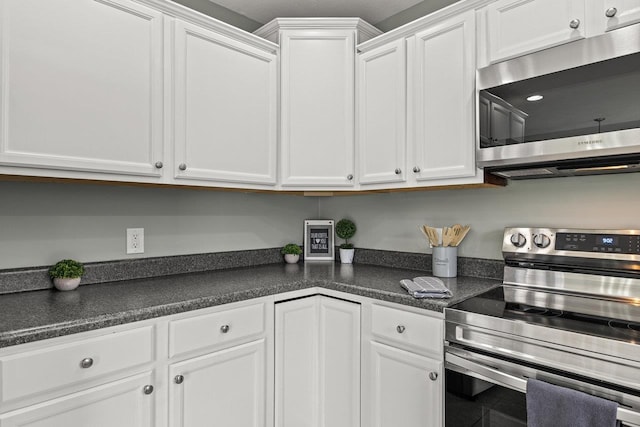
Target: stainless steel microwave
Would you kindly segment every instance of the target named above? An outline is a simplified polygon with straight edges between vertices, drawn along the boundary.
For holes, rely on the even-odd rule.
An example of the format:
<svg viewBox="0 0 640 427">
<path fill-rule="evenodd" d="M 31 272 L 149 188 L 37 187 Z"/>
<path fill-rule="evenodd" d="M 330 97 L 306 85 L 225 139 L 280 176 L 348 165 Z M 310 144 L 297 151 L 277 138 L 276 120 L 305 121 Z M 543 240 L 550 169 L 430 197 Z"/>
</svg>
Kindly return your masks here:
<svg viewBox="0 0 640 427">
<path fill-rule="evenodd" d="M 595 37 L 574 42 L 503 62 L 478 70 L 477 81 L 478 135 L 477 164 L 489 172 L 510 179 L 537 178 L 640 171 L 640 23 Z"/>
</svg>

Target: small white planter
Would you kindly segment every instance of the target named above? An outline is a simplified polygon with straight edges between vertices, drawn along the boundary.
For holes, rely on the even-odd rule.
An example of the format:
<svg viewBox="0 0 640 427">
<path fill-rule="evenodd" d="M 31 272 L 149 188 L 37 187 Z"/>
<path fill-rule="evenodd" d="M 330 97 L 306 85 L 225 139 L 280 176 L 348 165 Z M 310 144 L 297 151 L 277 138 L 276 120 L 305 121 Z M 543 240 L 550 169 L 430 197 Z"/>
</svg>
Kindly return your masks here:
<svg viewBox="0 0 640 427">
<path fill-rule="evenodd" d="M 352 264 L 353 262 L 354 255 L 355 249 L 344 249 L 340 248 L 339 250 L 341 263 L 346 264 Z"/>
<path fill-rule="evenodd" d="M 285 254 L 284 257 L 286 263 L 291 264 L 296 264 L 299 260 L 300 255 L 296 254 Z"/>
<path fill-rule="evenodd" d="M 81 278 L 54 278 L 53 281 L 55 288 L 61 291 L 68 291 L 76 289 L 80 285 Z"/>
</svg>

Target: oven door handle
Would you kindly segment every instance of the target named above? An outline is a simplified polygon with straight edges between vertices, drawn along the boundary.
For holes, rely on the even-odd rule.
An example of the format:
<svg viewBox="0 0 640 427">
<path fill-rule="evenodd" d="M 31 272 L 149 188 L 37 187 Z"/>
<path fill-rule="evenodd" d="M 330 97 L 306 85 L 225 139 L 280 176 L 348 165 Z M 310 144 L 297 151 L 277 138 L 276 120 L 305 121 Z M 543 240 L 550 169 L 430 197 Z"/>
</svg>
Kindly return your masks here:
<svg viewBox="0 0 640 427">
<path fill-rule="evenodd" d="M 503 386 L 526 394 L 527 381 L 526 377 L 520 377 L 509 374 L 492 367 L 473 361 L 452 353 L 448 348 L 445 352 L 445 368 L 476 377 L 494 384 Z M 617 412 L 617 419 L 629 425 L 640 427 L 640 413 L 619 406 Z"/>
</svg>

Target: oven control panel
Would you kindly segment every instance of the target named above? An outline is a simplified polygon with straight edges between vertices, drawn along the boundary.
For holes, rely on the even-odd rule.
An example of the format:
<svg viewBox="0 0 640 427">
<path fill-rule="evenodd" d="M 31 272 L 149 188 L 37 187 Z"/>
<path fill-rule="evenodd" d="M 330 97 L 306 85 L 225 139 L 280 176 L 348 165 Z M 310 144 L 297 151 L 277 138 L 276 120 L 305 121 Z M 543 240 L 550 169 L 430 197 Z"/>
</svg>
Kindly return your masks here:
<svg viewBox="0 0 640 427">
<path fill-rule="evenodd" d="M 609 257 L 633 259 L 640 255 L 640 230 L 588 230 L 541 228 L 512 227 L 504 229 L 503 252 L 506 259 L 510 254 L 529 255 L 534 258 L 537 254 L 544 255 L 582 257 Z"/>
</svg>

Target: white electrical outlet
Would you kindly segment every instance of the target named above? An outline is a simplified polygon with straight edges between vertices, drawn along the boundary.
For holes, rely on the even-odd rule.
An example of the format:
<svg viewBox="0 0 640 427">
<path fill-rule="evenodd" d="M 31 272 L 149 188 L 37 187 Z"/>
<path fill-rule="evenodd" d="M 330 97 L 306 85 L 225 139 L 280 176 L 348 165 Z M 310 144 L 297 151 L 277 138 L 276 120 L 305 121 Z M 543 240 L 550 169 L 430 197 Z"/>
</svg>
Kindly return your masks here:
<svg viewBox="0 0 640 427">
<path fill-rule="evenodd" d="M 126 228 L 127 235 L 126 244 L 127 254 L 144 253 L 144 228 Z"/>
</svg>

